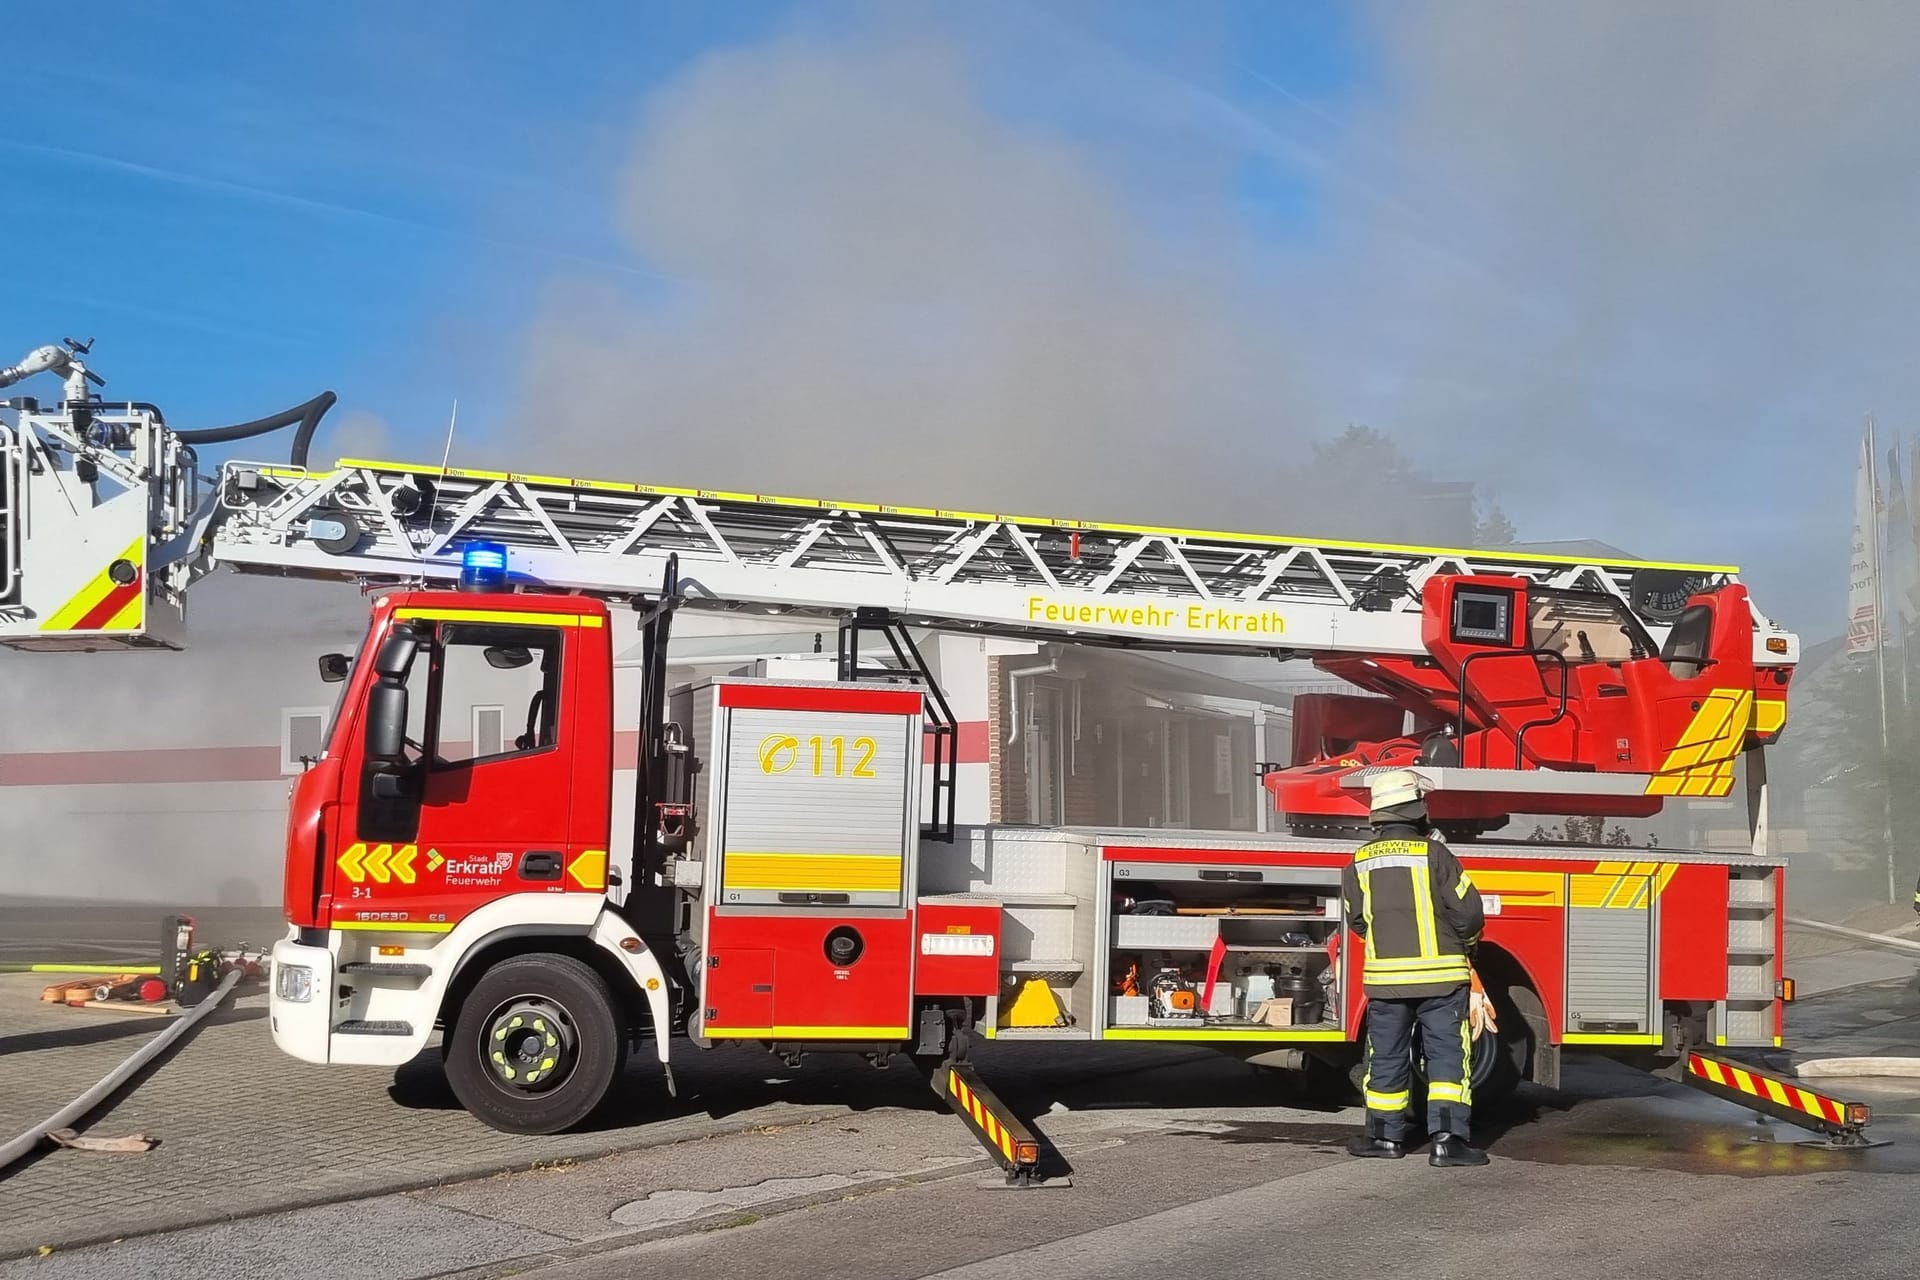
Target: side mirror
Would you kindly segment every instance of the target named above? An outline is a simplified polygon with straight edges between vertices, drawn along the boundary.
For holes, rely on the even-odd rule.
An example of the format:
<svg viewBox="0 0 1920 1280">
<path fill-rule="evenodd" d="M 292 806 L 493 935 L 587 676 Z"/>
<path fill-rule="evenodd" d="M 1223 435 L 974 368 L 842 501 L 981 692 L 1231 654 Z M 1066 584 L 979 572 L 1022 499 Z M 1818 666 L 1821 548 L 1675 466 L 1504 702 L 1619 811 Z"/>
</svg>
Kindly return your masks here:
<svg viewBox="0 0 1920 1280">
<path fill-rule="evenodd" d="M 382 676 L 404 681 L 420 643 L 420 638 L 410 627 L 398 626 L 391 631 L 383 643 L 375 659 L 375 671 Z"/>
<path fill-rule="evenodd" d="M 408 708 L 408 690 L 398 680 L 384 673 L 369 691 L 363 754 L 370 763 L 393 765 L 404 762 L 405 737 Z"/>
<path fill-rule="evenodd" d="M 351 669 L 352 659 L 342 653 L 330 653 L 319 657 L 318 662 L 319 675 L 322 681 L 331 684 L 345 681 Z"/>
<path fill-rule="evenodd" d="M 489 646 L 483 650 L 484 657 L 488 664 L 496 669 L 509 670 L 525 667 L 532 661 L 532 656 L 528 648 L 517 646 Z"/>
</svg>

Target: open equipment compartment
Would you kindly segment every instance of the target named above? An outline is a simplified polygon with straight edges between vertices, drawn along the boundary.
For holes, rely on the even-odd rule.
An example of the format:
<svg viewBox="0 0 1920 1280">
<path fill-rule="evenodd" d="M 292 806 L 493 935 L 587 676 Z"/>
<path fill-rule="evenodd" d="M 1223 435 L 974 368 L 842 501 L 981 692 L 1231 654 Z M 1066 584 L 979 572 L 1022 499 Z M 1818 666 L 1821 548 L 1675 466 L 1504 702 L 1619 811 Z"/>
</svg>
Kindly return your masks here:
<svg viewBox="0 0 1920 1280">
<path fill-rule="evenodd" d="M 1197 840 L 1159 848 L 1108 844 L 1102 861 L 1106 908 L 1102 929 L 1106 987 L 1104 1038 L 1134 1039 L 1226 1038 L 1287 1040 L 1344 1038 L 1344 965 L 1338 941 L 1344 929 L 1338 861 L 1319 866 L 1275 865 L 1274 849 L 1206 847 Z M 1221 843 L 1242 843 L 1229 835 Z"/>
</svg>

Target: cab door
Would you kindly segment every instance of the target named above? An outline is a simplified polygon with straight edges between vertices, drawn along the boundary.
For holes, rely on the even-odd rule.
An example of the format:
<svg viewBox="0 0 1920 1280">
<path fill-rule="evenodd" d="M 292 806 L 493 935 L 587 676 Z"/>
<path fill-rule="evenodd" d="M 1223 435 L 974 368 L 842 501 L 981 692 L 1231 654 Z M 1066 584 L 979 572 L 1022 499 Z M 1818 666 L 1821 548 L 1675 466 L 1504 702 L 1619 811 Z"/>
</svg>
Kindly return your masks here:
<svg viewBox="0 0 1920 1280">
<path fill-rule="evenodd" d="M 406 690 L 406 729 L 399 760 L 362 760 L 357 776 L 344 784 L 343 837 L 331 870 L 333 927 L 445 932 L 475 910 L 508 895 L 603 889 L 605 852 L 576 837 L 573 810 L 578 689 L 576 631 L 563 617 L 453 609 L 415 610 L 396 610 L 396 628 L 410 627 L 416 648 L 402 668 L 379 677 Z"/>
</svg>

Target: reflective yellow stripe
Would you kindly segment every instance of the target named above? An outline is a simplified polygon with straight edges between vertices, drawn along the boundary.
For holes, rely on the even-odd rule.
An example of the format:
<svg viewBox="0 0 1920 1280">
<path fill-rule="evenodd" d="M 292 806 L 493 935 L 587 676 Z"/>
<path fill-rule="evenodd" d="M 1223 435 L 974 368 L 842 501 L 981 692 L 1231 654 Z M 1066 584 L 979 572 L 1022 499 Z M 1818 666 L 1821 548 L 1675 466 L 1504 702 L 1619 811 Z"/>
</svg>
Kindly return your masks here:
<svg viewBox="0 0 1920 1280">
<path fill-rule="evenodd" d="M 395 611 L 395 618 L 437 621 L 456 621 L 545 626 L 599 628 L 605 623 L 602 616 L 522 611 L 445 608 L 402 608 Z"/>
<path fill-rule="evenodd" d="M 1365 1094 L 1365 1105 L 1367 1110 L 1386 1112 L 1399 1112 L 1409 1105 L 1410 1094 L 1407 1090 L 1394 1093 L 1379 1093 L 1369 1090 Z"/>
<path fill-rule="evenodd" d="M 337 930 L 382 931 L 400 933 L 439 933 L 450 932 L 455 926 L 448 922 L 435 923 L 403 921 L 335 921 L 331 927 Z"/>
<path fill-rule="evenodd" d="M 883 855 L 816 854 L 791 852 L 750 852 L 729 852 L 724 856 L 723 887 L 728 889 L 823 892 L 898 892 L 901 886 L 903 858 Z"/>
<path fill-rule="evenodd" d="M 1456 897 L 1463 900 L 1468 892 L 1473 886 L 1467 874 L 1463 871 L 1459 880 L 1454 889 Z"/>
<path fill-rule="evenodd" d="M 1121 1027 L 1108 1029 L 1101 1034 L 1105 1040 L 1187 1042 L 1238 1041 L 1286 1044 L 1298 1042 L 1349 1042 L 1348 1032 L 1336 1029 L 1303 1029 L 1289 1027 L 1203 1030 Z M 982 1027 L 982 1034 L 989 1038 L 997 1038 L 994 1026 Z M 1003 1038 L 1020 1039 L 1017 1029 Z"/>
<path fill-rule="evenodd" d="M 1460 1091 L 1460 1101 L 1464 1104 L 1470 1106 L 1472 1102 L 1471 1078 L 1472 1072 L 1472 1039 L 1469 1019 L 1463 1019 L 1461 1023 L 1462 1065 Z"/>
<path fill-rule="evenodd" d="M 1370 873 L 1363 870 L 1357 873 L 1362 897 L 1363 911 L 1366 926 L 1365 947 L 1366 962 L 1370 968 L 1376 959 L 1376 932 L 1374 928 L 1373 901 L 1370 884 Z"/>
<path fill-rule="evenodd" d="M 1471 1102 L 1467 1084 L 1441 1081 L 1433 1081 L 1428 1084 L 1428 1099 L 1433 1102 L 1449 1102 L 1465 1104 Z"/>
<path fill-rule="evenodd" d="M 100 569 L 78 593 L 40 626 L 42 631 L 65 631 L 71 628 L 121 586 L 111 578 L 111 565 L 118 560 L 126 560 L 137 566 L 144 564 L 142 554 L 145 534 L 135 539 L 123 552 Z M 122 607 L 111 621 L 117 621 L 126 614 L 128 608 Z M 146 585 L 143 581 L 135 600 L 144 598 Z"/>
<path fill-rule="evenodd" d="M 1369 961 L 1368 969 L 1373 972 L 1394 973 L 1417 970 L 1458 968 L 1463 971 L 1468 967 L 1465 955 L 1447 955 L 1406 957 L 1385 957 Z"/>
<path fill-rule="evenodd" d="M 508 473 L 487 470 L 342 458 L 336 467 L 504 482 L 515 481 L 565 487 L 583 487 L 770 506 L 877 512 L 981 522 L 1002 522 L 1058 528 L 1273 545 L 1323 547 L 1339 550 L 1457 556 L 1480 554 L 1466 549 L 1351 541 L 1311 542 L 1279 535 L 1113 523 L 937 509 L 796 497 Z M 1502 563 L 1583 566 L 1593 563 L 1590 557 L 1529 553 L 1504 558 Z M 1634 568 L 1681 570 L 1709 574 L 1737 574 L 1738 566 L 1636 561 Z M 332 473 L 309 472 L 316 476 Z"/>
<path fill-rule="evenodd" d="M 1422 957 L 1432 957 L 1439 954 L 1434 915 L 1433 890 L 1430 868 L 1423 866 L 1409 872 L 1413 889 L 1413 902 L 1416 919 L 1419 948 Z"/>
<path fill-rule="evenodd" d="M 719 1028 L 708 1026 L 702 1028 L 701 1034 L 708 1039 L 751 1038 L 767 1038 L 788 1040 L 821 1039 L 899 1040 L 908 1037 L 908 1028 L 904 1026 L 887 1027 L 837 1026 L 778 1026 L 754 1028 Z"/>
<path fill-rule="evenodd" d="M 1615 1045 L 1657 1045 L 1663 1042 L 1663 1036 L 1658 1033 L 1647 1034 L 1637 1033 L 1565 1033 L 1561 1041 L 1566 1044 Z"/>
<path fill-rule="evenodd" d="M 1368 987 L 1400 987 L 1461 984 L 1469 981 L 1469 969 L 1462 967 L 1457 969 L 1443 970 L 1398 972 L 1382 974 L 1370 971 L 1365 974 L 1364 985 Z"/>
</svg>

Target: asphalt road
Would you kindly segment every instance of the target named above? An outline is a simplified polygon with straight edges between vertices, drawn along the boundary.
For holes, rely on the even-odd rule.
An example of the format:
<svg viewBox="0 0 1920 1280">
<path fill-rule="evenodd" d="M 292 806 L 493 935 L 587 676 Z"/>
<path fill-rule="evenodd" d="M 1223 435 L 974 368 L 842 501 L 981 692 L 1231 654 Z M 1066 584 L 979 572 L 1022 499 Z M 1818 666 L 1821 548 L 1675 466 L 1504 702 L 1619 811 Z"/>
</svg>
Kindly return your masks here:
<svg viewBox="0 0 1920 1280">
<path fill-rule="evenodd" d="M 154 964 L 159 959 L 163 918 L 178 913 L 195 919 L 199 942 L 206 946 L 268 948 L 286 932 L 279 908 L 244 908 L 99 902 L 51 898 L 0 897 L 0 963 L 36 963 L 65 962 Z"/>
<path fill-rule="evenodd" d="M 1839 1272 L 1854 1280 L 1913 1276 L 1920 1232 L 1911 1210 L 1920 1172 L 1920 1081 L 1834 1083 L 1829 1090 L 1875 1106 L 1873 1133 L 1890 1145 L 1846 1153 L 1800 1146 L 1801 1130 L 1757 1122 L 1739 1107 L 1599 1061 L 1572 1065 L 1563 1092 L 1529 1091 L 1517 1106 L 1476 1120 L 1495 1162 L 1482 1170 L 1435 1170 L 1422 1160 L 1354 1162 L 1340 1151 L 1357 1114 L 1315 1109 L 1278 1091 L 1272 1079 L 1219 1056 L 1155 1057 L 1132 1073 L 1007 1088 L 1071 1167 L 1071 1184 L 1029 1192 L 1004 1188 L 954 1119 L 895 1086 L 898 1069 L 874 1079 L 873 1102 L 596 1159 L 245 1219 L 0 1265 L 0 1277 L 69 1280 L 136 1274 L 161 1279 L 223 1273 L 316 1280 L 442 1276 L 598 1280 L 638 1276 L 725 1280 L 758 1272 L 868 1280 L 962 1277 L 1372 1276 L 1403 1269 L 1425 1280 L 1528 1274 L 1607 1277 L 1694 1271 L 1776 1280 Z M 1852 988 L 1795 1007 L 1795 1027 L 1808 1052 L 1900 1053 L 1920 1044 L 1920 990 L 1902 981 Z M 806 1071 L 868 1070 L 810 1059 Z M 768 1083 L 789 1073 L 769 1061 Z"/>
<path fill-rule="evenodd" d="M 418 1070 L 384 1073 L 301 1067 L 268 1055 L 251 1023 L 211 1029 L 187 1056 L 118 1106 L 102 1130 L 147 1129 L 167 1135 L 148 1156 L 54 1155 L 0 1183 L 0 1204 L 44 1195 L 102 1225 L 155 1189 L 207 1205 L 178 1221 L 209 1223 L 224 1200 L 239 1219 L 0 1263 L 0 1280 L 232 1274 L 313 1279 L 730 1277 L 756 1270 L 868 1280 L 927 1277 L 1374 1276 L 1384 1269 L 1415 1269 L 1422 1280 L 1528 1273 L 1592 1277 L 1703 1270 L 1761 1280 L 1843 1272 L 1852 1280 L 1915 1275 L 1920 1233 L 1909 1212 L 1920 1171 L 1920 1081 L 1822 1083 L 1876 1109 L 1873 1133 L 1891 1145 L 1854 1153 L 1809 1149 L 1793 1128 L 1758 1123 L 1740 1108 L 1599 1061 L 1572 1065 L 1563 1092 L 1528 1091 L 1515 1108 L 1475 1118 L 1496 1162 L 1485 1170 L 1434 1170 L 1423 1161 L 1354 1162 L 1340 1150 L 1358 1114 L 1316 1109 L 1244 1065 L 1208 1053 L 1102 1054 L 1097 1077 L 1070 1051 L 1051 1066 L 1007 1045 L 982 1049 L 985 1075 L 1056 1147 L 1073 1183 L 1033 1192 L 1004 1189 L 956 1120 L 939 1110 L 911 1075 L 814 1057 L 797 1073 L 743 1048 L 689 1060 L 674 1117 L 625 1130 L 561 1140 L 503 1140 L 437 1104 L 423 1112 Z M 1824 994 L 1792 1007 L 1789 1029 L 1801 1056 L 1920 1055 L 1920 988 L 1905 957 L 1847 951 L 1818 957 Z M 153 959 L 164 907 L 0 901 L 0 959 Z M 73 1079 L 97 1075 L 90 1042 L 120 1029 L 43 1015 L 12 1041 L 16 1076 L 46 1055 L 71 1056 Z M 206 943 L 264 943 L 279 933 L 276 912 L 193 908 Z M 194 1163 L 221 1171 L 213 1184 L 173 1182 Z M 207 1064 L 227 1073 L 222 1094 L 204 1093 Z M 206 1105 L 233 1109 L 242 1122 L 223 1126 Z M 397 1161 L 421 1172 L 381 1180 Z M 472 1180 L 484 1168 L 520 1170 Z"/>
</svg>

